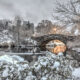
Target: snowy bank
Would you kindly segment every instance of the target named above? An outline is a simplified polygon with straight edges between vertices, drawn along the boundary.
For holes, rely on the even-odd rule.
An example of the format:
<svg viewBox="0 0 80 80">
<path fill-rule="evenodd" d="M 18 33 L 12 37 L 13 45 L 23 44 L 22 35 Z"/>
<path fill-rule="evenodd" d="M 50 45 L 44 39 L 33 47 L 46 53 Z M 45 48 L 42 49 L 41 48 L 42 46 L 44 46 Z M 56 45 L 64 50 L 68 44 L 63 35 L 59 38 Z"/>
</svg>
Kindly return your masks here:
<svg viewBox="0 0 80 80">
<path fill-rule="evenodd" d="M 46 52 L 46 56 L 39 56 L 37 61 L 35 61 L 33 65 L 29 65 L 31 64 L 26 60 L 23 60 L 25 59 L 19 56 L 15 56 L 17 55 L 12 56 L 6 55 L 0 56 L 0 80 L 79 80 L 78 77 L 78 75 L 76 78 L 74 77 L 76 69 L 75 70 L 75 66 L 79 63 L 76 60 L 68 59 L 68 56 L 67 59 L 64 55 L 63 57 L 63 53 L 59 53 L 58 55 L 53 54 L 50 52 L 46 51 L 45 54 Z M 77 75 L 79 74 L 75 74 Z"/>
<path fill-rule="evenodd" d="M 73 72 L 72 73 L 72 74 L 74 77 L 79 79 L 80 80 L 80 66 L 79 68 L 75 68 Z"/>
</svg>

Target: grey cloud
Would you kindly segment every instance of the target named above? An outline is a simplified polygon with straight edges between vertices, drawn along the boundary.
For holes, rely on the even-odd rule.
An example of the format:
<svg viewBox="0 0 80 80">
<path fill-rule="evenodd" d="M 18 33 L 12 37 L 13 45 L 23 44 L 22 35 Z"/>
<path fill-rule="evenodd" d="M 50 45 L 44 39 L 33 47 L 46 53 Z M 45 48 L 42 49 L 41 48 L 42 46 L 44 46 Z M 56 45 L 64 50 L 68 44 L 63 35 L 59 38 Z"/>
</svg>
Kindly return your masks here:
<svg viewBox="0 0 80 80">
<path fill-rule="evenodd" d="M 55 7 L 55 1 L 57 0 L 0 0 L 0 17 L 2 18 L 6 18 L 4 17 L 9 18 L 14 18 L 12 17 L 16 15 L 20 15 L 25 19 L 30 20 L 32 22 L 37 23 L 43 19 L 51 19 L 53 10 L 53 7 Z"/>
</svg>

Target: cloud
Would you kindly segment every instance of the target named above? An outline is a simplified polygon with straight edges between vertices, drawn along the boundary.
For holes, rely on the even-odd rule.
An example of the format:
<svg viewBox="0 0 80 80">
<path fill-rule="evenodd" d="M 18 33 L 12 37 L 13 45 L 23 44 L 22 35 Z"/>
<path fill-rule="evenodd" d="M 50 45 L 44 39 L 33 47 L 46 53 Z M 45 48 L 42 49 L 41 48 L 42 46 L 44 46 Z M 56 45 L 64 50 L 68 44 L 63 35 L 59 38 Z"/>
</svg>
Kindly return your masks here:
<svg viewBox="0 0 80 80">
<path fill-rule="evenodd" d="M 9 18 L 7 19 L 12 18 L 16 15 L 19 15 L 23 17 L 24 19 L 29 20 L 32 22 L 37 23 L 43 19 L 51 19 L 53 11 L 53 7 L 55 7 L 55 1 L 57 0 L 0 0 L 0 18 Z"/>
</svg>

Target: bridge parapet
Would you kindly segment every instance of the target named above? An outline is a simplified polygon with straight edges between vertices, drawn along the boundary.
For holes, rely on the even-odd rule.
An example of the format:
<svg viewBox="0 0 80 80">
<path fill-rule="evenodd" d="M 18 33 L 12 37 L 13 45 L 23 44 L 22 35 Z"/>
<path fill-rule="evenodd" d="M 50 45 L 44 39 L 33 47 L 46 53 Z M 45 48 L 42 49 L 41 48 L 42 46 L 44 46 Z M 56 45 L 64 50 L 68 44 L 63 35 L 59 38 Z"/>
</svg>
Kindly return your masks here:
<svg viewBox="0 0 80 80">
<path fill-rule="evenodd" d="M 59 40 L 65 43 L 66 45 L 67 41 L 74 41 L 77 36 L 70 36 L 59 34 L 48 34 L 50 35 L 46 35 L 38 37 L 32 37 L 32 39 L 36 40 L 38 43 L 38 45 L 42 45 L 43 43 L 47 44 L 46 43 L 52 40 Z"/>
</svg>

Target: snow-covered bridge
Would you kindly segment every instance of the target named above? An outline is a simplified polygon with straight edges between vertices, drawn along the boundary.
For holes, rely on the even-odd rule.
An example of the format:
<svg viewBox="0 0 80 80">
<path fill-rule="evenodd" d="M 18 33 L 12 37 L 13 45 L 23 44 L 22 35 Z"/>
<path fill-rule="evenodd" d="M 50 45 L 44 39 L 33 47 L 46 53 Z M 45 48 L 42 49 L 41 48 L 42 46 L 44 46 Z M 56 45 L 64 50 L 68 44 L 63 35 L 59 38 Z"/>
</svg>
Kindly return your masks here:
<svg viewBox="0 0 80 80">
<path fill-rule="evenodd" d="M 68 40 L 69 41 L 74 42 L 74 40 L 78 37 L 76 36 L 70 36 L 59 34 L 48 34 L 50 35 L 46 35 L 38 37 L 32 37 L 32 39 L 36 40 L 38 44 L 36 45 L 42 48 L 45 48 L 45 46 L 49 41 L 54 40 L 59 40 L 63 42 L 67 45 Z"/>
</svg>

